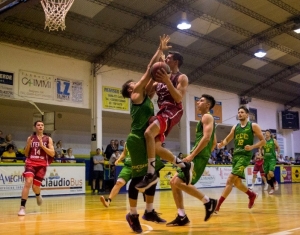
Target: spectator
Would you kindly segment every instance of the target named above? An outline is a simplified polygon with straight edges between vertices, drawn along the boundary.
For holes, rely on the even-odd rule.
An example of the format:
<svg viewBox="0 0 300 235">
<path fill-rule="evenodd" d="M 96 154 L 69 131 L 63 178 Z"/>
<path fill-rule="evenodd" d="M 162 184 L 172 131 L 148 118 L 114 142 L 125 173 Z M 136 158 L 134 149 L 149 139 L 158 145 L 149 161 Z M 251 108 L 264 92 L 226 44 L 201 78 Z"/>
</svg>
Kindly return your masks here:
<svg viewBox="0 0 300 235">
<path fill-rule="evenodd" d="M 95 190 L 97 189 L 99 194 L 104 191 L 103 188 L 104 170 L 103 166 L 104 162 L 104 158 L 101 153 L 100 148 L 97 148 L 96 151 L 96 155 L 93 156 L 93 161 L 94 165 L 93 172 L 92 191 L 92 194 L 95 194 Z"/>
<path fill-rule="evenodd" d="M 218 152 L 217 157 L 216 164 L 222 164 L 223 161 L 224 149 L 220 149 L 219 154 Z"/>
<path fill-rule="evenodd" d="M 284 159 L 282 154 L 281 153 L 277 160 L 277 163 L 280 164 L 285 164 L 286 163 Z"/>
<path fill-rule="evenodd" d="M 120 156 L 120 154 L 118 150 L 115 150 L 113 154 L 112 153 L 111 157 L 109 161 L 110 169 L 110 177 L 113 178 L 114 178 L 115 167 L 115 163 L 116 161 Z"/>
<path fill-rule="evenodd" d="M 14 150 L 14 146 L 10 144 L 8 145 L 7 145 L 6 149 L 7 149 L 4 153 L 3 151 L 2 157 L 17 158 L 16 157 L 16 152 Z M 16 162 L 16 159 L 4 159 L 2 158 L 2 162 Z"/>
<path fill-rule="evenodd" d="M 61 140 L 60 140 L 56 143 L 55 154 L 55 158 L 60 158 L 64 158 L 64 153 L 62 147 L 61 143 L 62 144 Z M 61 162 L 61 160 L 58 160 L 56 159 L 56 162 Z"/>
<path fill-rule="evenodd" d="M 121 155 L 122 151 L 123 153 L 124 147 L 124 140 L 121 140 L 119 145 L 118 149 Z"/>
<path fill-rule="evenodd" d="M 12 139 L 12 135 L 11 134 L 7 134 L 9 135 L 6 135 L 4 143 L 3 142 L 0 146 L 3 147 L 5 147 L 5 150 L 8 150 L 6 149 L 9 144 L 13 145 L 14 147 L 14 152 L 17 153 L 18 151 L 17 147 L 16 145 Z"/>
<path fill-rule="evenodd" d="M 74 157 L 72 148 L 68 148 L 67 151 L 66 155 L 64 157 L 67 159 L 75 159 L 75 157 Z M 76 160 L 65 160 L 65 162 L 70 163 L 76 163 Z"/>
<path fill-rule="evenodd" d="M 116 138 L 114 141 L 114 150 L 118 150 L 119 146 L 119 142 Z"/>
<path fill-rule="evenodd" d="M 211 155 L 208 161 L 208 164 L 212 164 L 211 165 L 215 164 L 214 157 Z"/>
<path fill-rule="evenodd" d="M 291 158 L 290 156 L 289 160 L 291 164 L 294 164 L 295 162 L 292 156 Z"/>
<path fill-rule="evenodd" d="M 183 154 L 180 152 L 177 157 L 182 160 L 183 158 Z"/>
<path fill-rule="evenodd" d="M 112 140 L 111 139 L 110 144 L 108 144 L 104 153 L 107 160 L 110 160 L 111 155 L 113 154 L 115 146 L 114 148 L 114 140 Z"/>
</svg>

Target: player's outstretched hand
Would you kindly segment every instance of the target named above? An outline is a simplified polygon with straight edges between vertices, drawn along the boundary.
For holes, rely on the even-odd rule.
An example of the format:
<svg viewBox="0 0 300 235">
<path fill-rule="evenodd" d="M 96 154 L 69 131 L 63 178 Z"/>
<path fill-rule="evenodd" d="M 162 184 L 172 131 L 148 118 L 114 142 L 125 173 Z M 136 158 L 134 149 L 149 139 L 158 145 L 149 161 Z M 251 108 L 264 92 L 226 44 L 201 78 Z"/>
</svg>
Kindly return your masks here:
<svg viewBox="0 0 300 235">
<path fill-rule="evenodd" d="M 168 35 L 163 34 L 165 35 L 161 36 L 160 37 L 160 49 L 164 51 L 164 50 L 168 50 L 169 49 L 173 47 L 171 46 L 169 46 L 168 43 L 170 39 L 170 36 Z"/>
</svg>

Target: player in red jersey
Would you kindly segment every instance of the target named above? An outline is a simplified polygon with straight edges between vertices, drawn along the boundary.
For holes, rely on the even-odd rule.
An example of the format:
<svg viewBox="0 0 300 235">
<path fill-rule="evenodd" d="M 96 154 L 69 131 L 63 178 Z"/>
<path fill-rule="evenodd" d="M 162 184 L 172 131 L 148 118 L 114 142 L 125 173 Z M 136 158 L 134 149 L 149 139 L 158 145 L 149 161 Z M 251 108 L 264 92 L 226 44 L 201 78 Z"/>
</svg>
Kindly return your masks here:
<svg viewBox="0 0 300 235">
<path fill-rule="evenodd" d="M 255 155 L 255 164 L 253 170 L 252 186 L 249 188 L 253 190 L 254 188 L 255 182 L 257 177 L 257 173 L 260 172 L 260 174 L 264 183 L 264 190 L 266 190 L 268 189 L 268 185 L 266 180 L 264 171 L 263 166 L 264 160 L 260 152 L 256 152 Z"/>
<path fill-rule="evenodd" d="M 156 91 L 158 98 L 157 103 L 160 109 L 156 115 L 149 120 L 149 126 L 145 132 L 145 136 L 147 148 L 148 162 L 148 168 L 147 173 L 141 182 L 136 185 L 137 190 L 143 191 L 150 187 L 154 184 L 158 182 L 158 178 L 155 172 L 155 156 L 157 155 L 164 160 L 168 161 L 181 168 L 185 176 L 185 180 L 187 185 L 191 183 L 193 168 L 193 162 L 184 162 L 169 151 L 161 146 L 166 137 L 170 132 L 173 127 L 179 123 L 183 113 L 183 108 L 182 104 L 188 85 L 188 77 L 179 71 L 180 66 L 183 64 L 183 56 L 178 52 L 170 51 L 164 62 L 170 66 L 171 74 L 167 74 L 166 70 L 159 70 L 156 74 L 156 82 L 153 80 L 148 84 L 146 89 L 149 90 L 150 98 L 152 98 Z"/>
<path fill-rule="evenodd" d="M 18 214 L 20 216 L 25 216 L 25 207 L 26 203 L 29 193 L 31 187 L 36 196 L 37 204 L 40 206 L 42 203 L 42 197 L 40 193 L 41 190 L 40 187 L 45 176 L 47 167 L 53 160 L 55 153 L 52 138 L 48 136 L 44 135 L 44 123 L 41 121 L 36 121 L 34 124 L 35 130 L 35 134 L 28 137 L 27 142 L 25 149 L 26 162 L 25 163 L 25 170 L 23 174 L 25 181 L 24 186 L 22 191 L 21 204 L 20 210 Z"/>
</svg>

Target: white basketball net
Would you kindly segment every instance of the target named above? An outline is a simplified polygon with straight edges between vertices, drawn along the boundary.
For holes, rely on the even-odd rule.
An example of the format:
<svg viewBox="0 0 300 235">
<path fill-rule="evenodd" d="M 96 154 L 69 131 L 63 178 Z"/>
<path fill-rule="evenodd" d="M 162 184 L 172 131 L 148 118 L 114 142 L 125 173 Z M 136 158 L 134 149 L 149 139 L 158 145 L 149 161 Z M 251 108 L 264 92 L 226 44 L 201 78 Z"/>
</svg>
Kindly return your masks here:
<svg viewBox="0 0 300 235">
<path fill-rule="evenodd" d="M 41 0 L 41 3 L 45 13 L 45 30 L 48 26 L 50 32 L 56 30 L 57 32 L 60 27 L 62 29 L 60 30 L 65 30 L 66 27 L 65 22 L 65 18 L 67 13 L 71 7 L 74 1 L 75 0 Z"/>
</svg>

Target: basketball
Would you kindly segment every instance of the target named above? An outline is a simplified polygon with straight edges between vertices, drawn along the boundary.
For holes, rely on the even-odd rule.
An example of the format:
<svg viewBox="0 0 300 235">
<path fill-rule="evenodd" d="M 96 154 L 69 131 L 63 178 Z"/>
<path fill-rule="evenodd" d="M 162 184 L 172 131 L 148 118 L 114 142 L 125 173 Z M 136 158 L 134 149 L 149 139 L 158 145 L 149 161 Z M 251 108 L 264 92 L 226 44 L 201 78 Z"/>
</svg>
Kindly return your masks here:
<svg viewBox="0 0 300 235">
<path fill-rule="evenodd" d="M 152 79 L 156 81 L 157 81 L 156 79 L 156 75 L 157 71 L 163 68 L 169 75 L 170 71 L 170 67 L 164 62 L 157 62 L 153 64 L 150 71 L 152 76 Z"/>
</svg>

